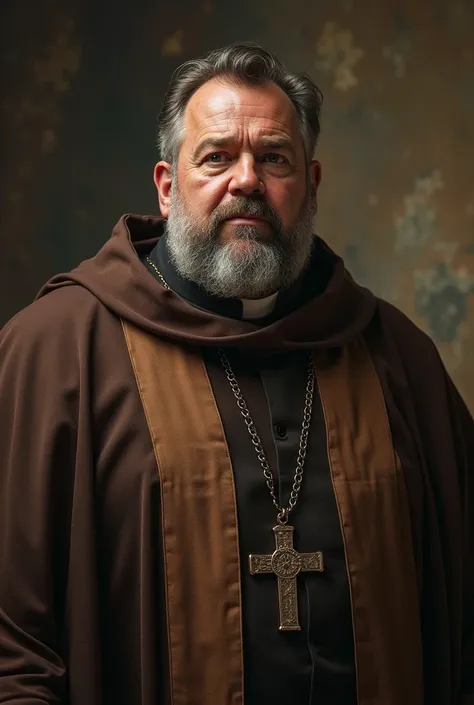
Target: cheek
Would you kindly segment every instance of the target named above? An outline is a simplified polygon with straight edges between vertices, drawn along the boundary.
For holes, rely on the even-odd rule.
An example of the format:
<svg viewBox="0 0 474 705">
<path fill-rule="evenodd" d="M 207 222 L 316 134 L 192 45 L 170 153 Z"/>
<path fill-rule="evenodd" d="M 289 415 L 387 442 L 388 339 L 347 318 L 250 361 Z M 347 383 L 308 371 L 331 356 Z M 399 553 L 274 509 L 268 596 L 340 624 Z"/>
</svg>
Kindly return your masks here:
<svg viewBox="0 0 474 705">
<path fill-rule="evenodd" d="M 196 198 L 202 202 L 202 206 L 209 216 L 222 202 L 228 193 L 227 188 L 227 180 L 216 176 L 211 179 L 205 181 L 203 178 L 201 186 L 196 192 Z"/>
<path fill-rule="evenodd" d="M 291 226 L 298 216 L 304 201 L 305 193 L 305 186 L 290 184 L 284 184 L 280 181 L 272 184 L 268 184 L 266 194 L 268 203 L 277 210 L 285 227 Z"/>
<path fill-rule="evenodd" d="M 217 206 L 221 203 L 227 192 L 227 184 L 224 178 L 220 178 L 216 175 L 212 179 L 201 176 L 197 176 L 191 178 L 187 177 L 185 185 L 182 180 L 180 190 L 189 205 L 191 212 L 198 217 L 205 217 L 210 216 Z"/>
</svg>

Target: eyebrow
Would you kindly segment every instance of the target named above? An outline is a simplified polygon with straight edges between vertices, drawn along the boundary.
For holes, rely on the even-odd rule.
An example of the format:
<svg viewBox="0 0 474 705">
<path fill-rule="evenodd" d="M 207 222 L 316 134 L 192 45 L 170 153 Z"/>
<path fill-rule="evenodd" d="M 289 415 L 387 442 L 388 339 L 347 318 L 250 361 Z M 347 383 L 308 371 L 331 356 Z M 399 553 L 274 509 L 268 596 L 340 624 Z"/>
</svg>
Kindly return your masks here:
<svg viewBox="0 0 474 705">
<path fill-rule="evenodd" d="M 205 138 L 197 147 L 193 154 L 193 159 L 198 160 L 201 155 L 208 149 L 216 149 L 228 146 L 232 141 L 232 137 L 216 137 Z M 258 140 L 260 146 L 265 148 L 280 149 L 288 149 L 294 152 L 294 146 L 292 142 L 289 138 L 278 136 L 264 136 Z"/>
<path fill-rule="evenodd" d="M 274 136 L 263 136 L 260 141 L 261 145 L 267 148 L 280 149 L 294 149 L 292 141 L 288 137 Z"/>
<path fill-rule="evenodd" d="M 193 154 L 193 159 L 196 160 L 208 149 L 212 149 L 224 147 L 228 145 L 231 141 L 231 139 L 227 137 L 212 137 L 205 139 L 200 143 L 196 149 Z"/>
</svg>

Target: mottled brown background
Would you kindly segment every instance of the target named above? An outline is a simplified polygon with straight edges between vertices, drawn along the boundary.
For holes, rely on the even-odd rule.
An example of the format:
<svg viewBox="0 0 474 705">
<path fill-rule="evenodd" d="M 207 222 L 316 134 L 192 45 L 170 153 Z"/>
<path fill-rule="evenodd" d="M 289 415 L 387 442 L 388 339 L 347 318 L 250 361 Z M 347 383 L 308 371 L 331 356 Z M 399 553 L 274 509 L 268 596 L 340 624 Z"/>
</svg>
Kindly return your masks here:
<svg viewBox="0 0 474 705">
<path fill-rule="evenodd" d="M 0 325 L 31 300 L 44 280 L 57 271 L 68 269 L 99 249 L 122 212 L 157 212 L 151 177 L 156 154 L 154 146 L 156 116 L 170 73 L 183 60 L 234 40 L 253 40 L 275 51 L 293 69 L 306 69 L 324 90 L 325 102 L 319 157 L 325 167 L 317 231 L 345 258 L 355 277 L 401 308 L 434 338 L 448 367 L 470 407 L 474 410 L 474 0 L 238 0 L 172 0 L 168 3 L 116 0 L 1 0 L 2 81 L 0 187 Z"/>
</svg>

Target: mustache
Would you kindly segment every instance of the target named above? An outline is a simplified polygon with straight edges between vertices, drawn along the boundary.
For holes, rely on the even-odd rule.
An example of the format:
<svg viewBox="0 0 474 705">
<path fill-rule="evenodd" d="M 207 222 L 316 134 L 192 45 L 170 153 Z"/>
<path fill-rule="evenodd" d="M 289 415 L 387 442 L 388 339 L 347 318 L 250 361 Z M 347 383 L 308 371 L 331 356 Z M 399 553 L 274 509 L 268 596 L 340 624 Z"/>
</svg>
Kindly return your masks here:
<svg viewBox="0 0 474 705">
<path fill-rule="evenodd" d="M 267 220 L 272 227 L 277 231 L 282 230 L 282 222 L 280 216 L 270 205 L 260 198 L 240 197 L 235 197 L 231 202 L 218 206 L 215 210 L 212 216 L 212 225 L 216 227 L 222 224 L 225 220 L 240 216 L 258 217 Z"/>
</svg>

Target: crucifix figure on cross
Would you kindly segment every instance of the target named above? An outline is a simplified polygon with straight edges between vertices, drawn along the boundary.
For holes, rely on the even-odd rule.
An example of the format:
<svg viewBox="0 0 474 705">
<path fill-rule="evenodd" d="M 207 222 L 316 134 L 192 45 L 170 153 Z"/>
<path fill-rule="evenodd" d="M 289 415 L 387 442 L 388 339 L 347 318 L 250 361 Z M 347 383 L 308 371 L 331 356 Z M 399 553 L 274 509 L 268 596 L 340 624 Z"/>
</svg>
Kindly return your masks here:
<svg viewBox="0 0 474 705">
<path fill-rule="evenodd" d="M 249 556 L 249 567 L 251 575 L 274 573 L 278 579 L 279 608 L 280 618 L 279 631 L 300 630 L 298 611 L 297 590 L 296 576 L 301 572 L 323 572 L 324 568 L 323 561 L 323 556 L 322 552 L 310 553 L 299 553 L 293 549 L 293 537 L 294 527 L 286 524 L 274 526 L 276 549 L 273 554 Z"/>
</svg>

